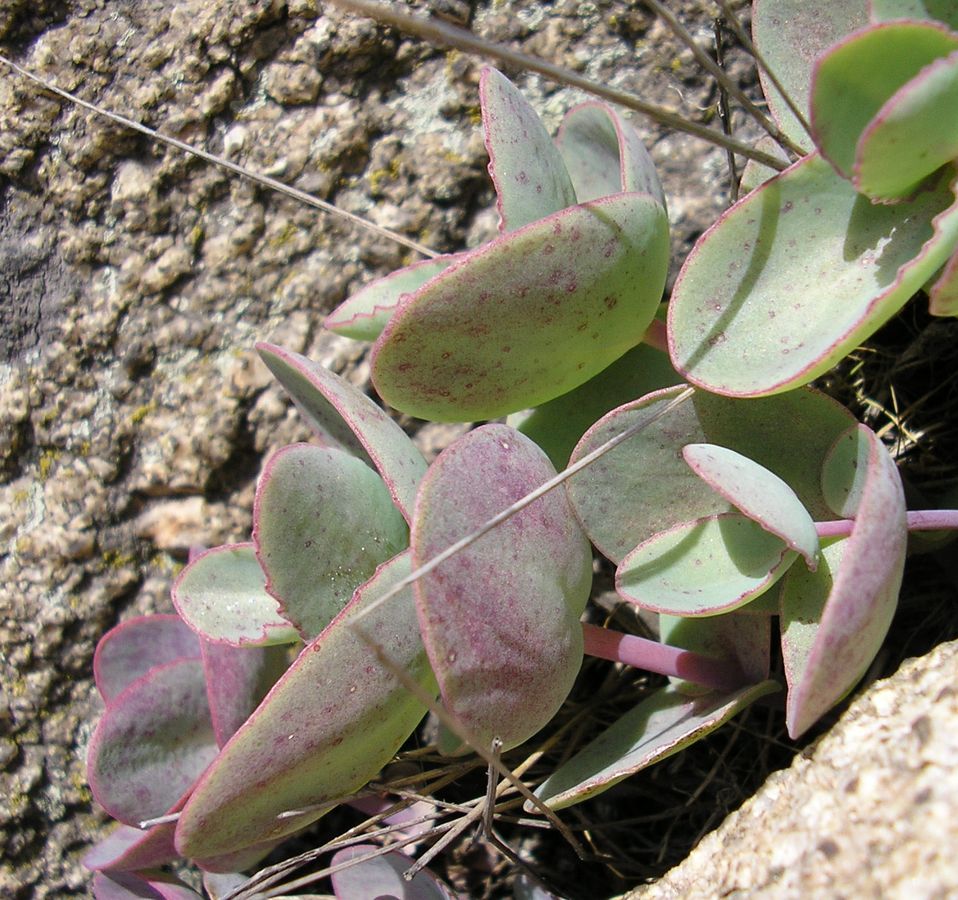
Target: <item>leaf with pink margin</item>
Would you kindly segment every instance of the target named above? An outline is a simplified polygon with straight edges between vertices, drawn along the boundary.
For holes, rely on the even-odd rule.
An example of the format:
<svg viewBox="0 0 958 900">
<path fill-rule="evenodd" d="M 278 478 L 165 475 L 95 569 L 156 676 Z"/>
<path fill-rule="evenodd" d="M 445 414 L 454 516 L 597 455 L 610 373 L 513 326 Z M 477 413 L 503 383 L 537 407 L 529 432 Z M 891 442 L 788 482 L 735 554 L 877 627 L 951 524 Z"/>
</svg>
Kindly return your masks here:
<svg viewBox="0 0 958 900">
<path fill-rule="evenodd" d="M 850 537 L 823 546 L 821 566 L 816 574 L 794 569 L 784 583 L 782 598 L 782 642 L 789 692 L 786 710 L 787 731 L 794 738 L 802 734 L 824 713 L 845 696 L 864 674 L 884 640 L 896 607 L 903 571 L 907 539 L 906 506 L 898 468 L 874 434 L 861 424 L 839 440 L 823 471 L 824 490 L 843 515 L 853 515 L 854 523 Z"/>
<path fill-rule="evenodd" d="M 913 199 L 891 206 L 873 205 L 815 153 L 770 180 L 730 208 L 696 243 L 677 279 L 669 309 L 669 342 L 673 364 L 693 383 L 718 394 L 747 397 L 775 394 L 802 385 L 823 373 L 894 315 L 948 257 L 958 239 L 958 205 L 949 183 L 954 173 L 946 168 L 935 182 Z"/>
<path fill-rule="evenodd" d="M 854 183 L 857 189 L 873 199 L 891 201 L 907 196 L 917 188 L 922 180 L 941 166 L 958 156 L 958 115 L 948 115 L 958 108 L 958 50 L 927 66 L 888 100 L 864 130 L 857 145 L 854 167 Z"/>
<path fill-rule="evenodd" d="M 917 76 L 926 66 L 958 49 L 958 36 L 939 23 L 899 21 L 875 25 L 850 35 L 820 57 L 814 68 L 810 101 L 812 132 L 821 154 L 846 178 L 852 178 L 856 167 L 856 152 L 865 131 L 895 94 Z M 925 172 L 929 173 L 947 160 L 941 160 Z"/>
<path fill-rule="evenodd" d="M 752 7 L 752 37 L 765 62 L 801 111 L 807 116 L 812 68 L 817 58 L 844 36 L 868 24 L 868 0 L 754 0 Z M 773 118 L 779 126 L 793 141 L 806 150 L 812 149 L 811 139 L 768 78 L 764 67 L 759 68 L 760 81 Z"/>
<path fill-rule="evenodd" d="M 411 570 L 408 551 L 384 564 L 356 593 L 352 601 L 318 638 L 308 645 L 249 720 L 236 733 L 198 783 L 177 824 L 178 851 L 209 869 L 208 858 L 293 833 L 319 818 L 328 810 L 317 805 L 339 800 L 360 788 L 381 770 L 421 720 L 426 710 L 378 660 L 368 645 L 350 626 L 360 611 L 369 608 L 361 626 L 386 656 L 431 694 L 436 687 L 420 637 L 411 588 L 404 590 L 381 607 L 373 608 L 374 603 Z M 303 812 L 278 818 L 285 811 Z"/>
<path fill-rule="evenodd" d="M 400 269 L 367 285 L 352 295 L 324 319 L 324 328 L 351 339 L 374 341 L 388 322 L 403 295 L 414 292 L 431 279 L 465 254 L 459 253 L 444 255 L 420 261 Z"/>
<path fill-rule="evenodd" d="M 623 559 L 617 568 L 615 582 L 617 593 L 624 599 L 645 609 L 678 616 L 711 616 L 736 609 L 768 590 L 784 573 L 798 556 L 781 539 L 765 530 L 755 521 L 737 513 L 723 513 L 677 525 L 641 543 Z"/>
<path fill-rule="evenodd" d="M 174 826 L 170 824 L 157 825 L 148 830 L 120 823 L 113 831 L 94 845 L 83 857 L 82 864 L 89 870 L 128 871 L 156 868 L 178 859 L 173 840 Z"/>
<path fill-rule="evenodd" d="M 485 143 L 490 160 L 488 169 L 496 190 L 500 233 L 515 231 L 523 226 L 577 203 L 575 192 L 562 158 L 538 115 L 515 86 L 496 69 L 484 66 L 480 77 L 479 92 Z"/>
<path fill-rule="evenodd" d="M 566 482 L 566 490 L 578 518 L 598 550 L 617 564 L 639 543 L 678 524 L 730 510 L 732 506 L 689 469 L 681 455 L 683 445 L 704 442 L 722 445 L 747 455 L 788 483 L 815 520 L 833 517 L 821 493 L 821 467 L 834 440 L 856 421 L 852 415 L 835 401 L 809 387 L 772 397 L 744 401 L 698 392 L 688 401 L 625 441 Z M 656 413 L 682 389 L 669 387 L 618 408 L 597 422 L 583 437 L 570 459 L 573 463 L 623 431 Z"/>
<path fill-rule="evenodd" d="M 363 462 L 339 449 L 296 443 L 279 449 L 266 463 L 255 494 L 253 537 L 259 562 L 267 577 L 266 590 L 279 601 L 281 612 L 307 640 L 319 634 L 346 605 L 356 588 L 371 576 L 378 565 L 408 547 L 408 531 L 405 519 L 394 505 L 383 480 Z"/>
<path fill-rule="evenodd" d="M 357 862 L 332 874 L 331 879 L 337 900 L 386 900 L 390 898 L 405 900 L 451 900 L 456 896 L 427 869 L 420 870 L 410 881 L 405 879 L 403 873 L 415 864 L 415 860 L 403 853 L 396 851 L 384 852 L 382 847 L 372 844 L 356 844 L 337 851 L 331 861 L 331 866 L 336 867 L 365 856 L 377 854 L 368 859 Z"/>
<path fill-rule="evenodd" d="M 958 0 L 869 0 L 871 22 L 878 22 L 899 19 L 927 19 L 939 21 L 949 25 L 954 30 L 958 30 Z"/>
<path fill-rule="evenodd" d="M 569 760 L 558 767 L 535 791 L 536 796 L 553 809 L 561 809 L 597 795 L 644 768 L 681 750 L 715 730 L 757 699 L 781 689 L 777 682 L 770 680 L 729 693 L 717 692 L 691 697 L 671 685 L 657 691 L 617 721 Z M 533 811 L 527 800 L 526 812 Z"/>
<path fill-rule="evenodd" d="M 958 250 L 957 248 L 942 270 L 937 276 L 929 291 L 929 310 L 932 315 L 939 316 L 958 316 Z"/>
<path fill-rule="evenodd" d="M 180 659 L 153 669 L 126 688 L 108 705 L 91 738 L 87 763 L 89 784 L 96 800 L 111 816 L 126 824 L 134 825 L 143 820 L 164 815 L 189 791 L 196 779 L 216 755 L 217 747 L 209 714 L 202 665 L 199 659 Z"/>
<path fill-rule="evenodd" d="M 619 192 L 634 192 L 650 194 L 666 209 L 666 200 L 653 162 L 639 134 L 614 108 L 596 101 L 588 101 L 572 108 L 564 118 L 555 141 L 573 183 L 578 202 L 584 202 Z"/>
<path fill-rule="evenodd" d="M 742 513 L 782 540 L 792 549 L 804 556 L 809 568 L 815 569 L 819 543 L 814 521 L 791 487 L 774 473 L 742 454 L 724 447 L 703 443 L 695 443 L 684 446 L 681 452 L 686 462 L 694 472 Z"/>
<path fill-rule="evenodd" d="M 184 884 L 173 877 L 159 872 L 149 872 L 135 873 L 120 872 L 110 873 L 98 872 L 94 875 L 92 887 L 95 900 L 202 900 L 201 896 Z"/>
<path fill-rule="evenodd" d="M 506 750 L 523 742 L 550 720 L 566 697 L 581 666 L 583 651 L 580 617 L 588 599 L 593 575 L 590 547 L 563 494 L 553 490 L 419 579 L 414 587 L 421 631 L 446 708 L 475 745 L 487 747 L 498 737 Z M 422 482 L 410 539 L 414 565 L 421 565 L 556 474 L 544 453 L 532 441 L 505 425 L 490 424 L 468 433 L 440 453 Z"/>
<path fill-rule="evenodd" d="M 184 658 L 199 659 L 201 650 L 198 638 L 175 614 L 163 614 L 138 617 L 122 622 L 108 631 L 98 642 L 93 661 L 94 680 L 101 695 L 107 704 L 132 683 L 155 667 Z"/>
<path fill-rule="evenodd" d="M 211 718 L 218 746 L 222 747 L 255 710 L 271 688 L 289 666 L 288 647 L 237 647 L 205 641 L 202 656 Z"/>
<path fill-rule="evenodd" d="M 269 344 L 259 343 L 257 349 L 264 362 L 288 393 L 307 422 L 321 436 L 330 435 L 376 469 L 382 477 L 396 505 L 408 522 L 411 518 L 418 485 L 427 467 L 423 456 L 398 424 L 365 394 L 321 366 L 296 353 Z"/>
<path fill-rule="evenodd" d="M 172 601 L 182 620 L 199 635 L 207 640 L 237 647 L 249 647 L 267 644 L 285 644 L 298 640 L 299 634 L 294 626 L 280 614 L 276 599 L 267 592 L 265 575 L 256 557 L 253 543 L 223 545 L 204 552 L 191 561 L 178 576 L 172 588 Z"/>
<path fill-rule="evenodd" d="M 757 684 L 769 678 L 771 649 L 771 615 L 747 615 L 740 611 L 711 617 L 707 619 L 659 615 L 659 638 L 662 643 L 721 659 L 735 660 L 749 682 Z M 710 689 L 686 680 L 670 678 L 671 682 L 686 694 L 706 694 Z"/>
<path fill-rule="evenodd" d="M 470 254 L 404 300 L 374 346 L 371 359 L 374 383 L 383 401 L 410 414 L 436 421 L 471 421 L 494 418 L 551 400 L 586 382 L 640 342 L 657 309 L 665 282 L 669 250 L 667 218 L 660 204 L 646 194 L 625 193 L 571 207 L 493 241 Z"/>
</svg>

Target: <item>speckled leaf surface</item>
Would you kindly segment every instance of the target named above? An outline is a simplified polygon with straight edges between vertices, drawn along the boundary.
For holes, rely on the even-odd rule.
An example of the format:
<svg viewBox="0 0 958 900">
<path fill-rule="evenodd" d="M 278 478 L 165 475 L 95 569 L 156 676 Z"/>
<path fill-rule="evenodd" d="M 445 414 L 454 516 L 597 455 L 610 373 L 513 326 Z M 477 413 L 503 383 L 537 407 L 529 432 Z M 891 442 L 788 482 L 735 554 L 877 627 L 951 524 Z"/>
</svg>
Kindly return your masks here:
<svg viewBox="0 0 958 900">
<path fill-rule="evenodd" d="M 618 194 L 564 210 L 490 242 L 444 272 L 415 294 L 406 297 L 374 346 L 372 358 L 373 381 L 385 402 L 410 414 L 438 421 L 469 421 L 492 418 L 544 403 L 586 382 L 640 342 L 661 298 L 668 262 L 668 224 L 662 207 L 647 194 Z"/>
<path fill-rule="evenodd" d="M 580 619 L 592 582 L 592 563 L 589 545 L 562 492 L 553 490 L 418 580 L 414 588 L 422 633 L 446 707 L 474 742 L 487 747 L 497 736 L 507 749 L 523 742 L 549 721 L 565 698 L 580 668 L 583 652 Z M 556 474 L 544 453 L 526 437 L 505 425 L 487 425 L 466 434 L 439 455 L 422 484 L 411 537 L 414 564 L 420 565 Z"/>
<path fill-rule="evenodd" d="M 562 158 L 538 115 L 515 86 L 496 69 L 485 67 L 480 77 L 479 91 L 485 143 L 490 160 L 488 168 L 496 190 L 500 233 L 509 232 L 577 203 L 575 191 Z"/>
<path fill-rule="evenodd" d="M 107 707 L 92 736 L 87 761 L 89 783 L 97 801 L 113 818 L 130 825 L 167 813 L 190 788 L 196 779 L 216 755 L 217 747 L 209 714 L 202 665 L 199 659 L 181 659 L 155 668 L 124 689 Z"/>
<path fill-rule="evenodd" d="M 903 490 L 896 466 L 876 436 L 864 426 L 858 426 L 839 439 L 822 475 L 826 491 L 843 515 L 852 514 L 855 523 L 850 536 L 823 548 L 821 572 L 809 573 L 798 567 L 788 575 L 782 593 L 782 638 L 789 692 L 786 710 L 789 734 L 796 738 L 845 695 L 865 673 L 886 635 L 896 607 L 903 571 L 907 539 L 906 510 Z"/>
<path fill-rule="evenodd" d="M 254 505 L 254 541 L 257 557 L 267 577 L 267 591 L 279 601 L 281 614 L 294 624 L 306 639 L 317 636 L 342 609 L 357 587 L 372 575 L 378 565 L 402 551 L 408 544 L 408 527 L 380 477 L 368 465 L 338 449 L 297 443 L 280 449 L 268 460 L 258 484 Z"/>
<path fill-rule="evenodd" d="M 682 450 L 683 457 L 693 471 L 742 513 L 782 540 L 792 549 L 804 556 L 809 567 L 814 569 L 819 544 L 814 521 L 790 486 L 771 471 L 736 451 L 714 444 L 687 444 Z"/>
<path fill-rule="evenodd" d="M 428 869 L 421 870 L 410 881 L 404 878 L 403 873 L 416 863 L 414 859 L 397 851 L 382 854 L 382 848 L 375 844 L 357 844 L 343 849 L 334 854 L 330 864 L 334 867 L 371 854 L 379 854 L 331 874 L 336 900 L 385 900 L 390 897 L 399 900 L 450 900 L 454 897 Z"/>
<path fill-rule="evenodd" d="M 349 622 L 410 571 L 408 552 L 380 567 L 373 578 L 359 590 L 348 607 L 302 653 L 249 720 L 241 727 L 198 783 L 177 825 L 177 849 L 186 857 L 206 859 L 292 833 L 320 817 L 326 809 L 305 808 L 340 798 L 360 788 L 386 764 L 423 716 L 426 709 L 407 693 L 395 676 L 381 666 L 367 643 L 350 628 Z M 386 655 L 430 692 L 436 688 L 420 638 L 411 590 L 406 590 L 362 618 L 362 628 Z M 304 809 L 300 815 L 277 818 L 280 812 Z"/>
<path fill-rule="evenodd" d="M 890 98 L 864 130 L 857 146 L 854 168 L 854 182 L 858 190 L 870 197 L 882 200 L 895 199 L 909 195 L 924 178 L 949 161 L 958 157 L 958 50 L 928 65 Z"/>
<path fill-rule="evenodd" d="M 921 72 L 924 67 L 958 49 L 958 35 L 939 23 L 898 21 L 875 25 L 849 36 L 820 58 L 813 73 L 811 100 L 812 128 L 816 143 L 823 155 L 846 177 L 852 177 L 857 144 L 864 130 L 893 95 Z"/>
<path fill-rule="evenodd" d="M 238 647 L 291 642 L 300 638 L 296 628 L 280 614 L 276 599 L 266 591 L 266 577 L 256 557 L 253 543 L 223 545 L 200 554 L 184 568 L 174 583 L 172 590 L 173 603 L 183 621 L 198 634 L 210 641 L 226 643 Z"/>
<path fill-rule="evenodd" d="M 958 31 L 958 0 L 869 0 L 871 22 L 878 22 L 899 19 L 929 19 L 943 22 Z"/>
<path fill-rule="evenodd" d="M 956 249 L 930 288 L 929 297 L 929 310 L 932 315 L 941 316 L 953 316 L 958 315 L 958 249 Z"/>
<path fill-rule="evenodd" d="M 794 388 L 821 374 L 897 312 L 910 296 L 945 262 L 958 239 L 958 206 L 949 184 L 955 173 L 948 169 L 914 199 L 891 206 L 873 205 L 814 153 L 767 182 L 729 209 L 699 240 L 678 276 L 669 310 L 670 351 L 674 366 L 691 381 L 713 392 L 734 396 L 766 395 Z"/>
<path fill-rule="evenodd" d="M 868 24 L 868 0 L 752 0 L 752 38 L 767 63 L 800 110 L 807 115 L 812 69 L 816 59 L 832 45 L 851 32 Z M 805 149 L 811 149 L 812 141 L 761 68 L 760 82 L 774 120 L 790 138 Z"/>
<path fill-rule="evenodd" d="M 258 344 L 257 349 L 266 364 L 291 396 L 308 423 L 319 435 L 337 442 L 374 467 L 382 477 L 396 505 L 409 522 L 417 488 L 427 466 L 422 455 L 399 425 L 368 397 L 343 379 L 299 354 L 268 344 Z"/>
<path fill-rule="evenodd" d="M 776 681 L 764 681 L 758 684 L 728 693 L 712 692 L 692 698 L 673 685 L 662 688 L 619 719 L 609 728 L 569 760 L 557 768 L 534 793 L 555 810 L 587 800 L 644 768 L 675 753 L 714 730 L 757 699 L 780 689 Z"/>
<path fill-rule="evenodd" d="M 201 651 L 199 639 L 175 614 L 165 614 L 139 617 L 122 622 L 113 628 L 98 642 L 93 661 L 94 676 L 98 690 L 108 704 L 128 686 L 155 667 L 184 658 L 199 659 Z"/>
<path fill-rule="evenodd" d="M 730 504 L 689 469 L 682 457 L 681 448 L 690 443 L 709 442 L 743 453 L 787 482 L 813 518 L 832 518 L 822 495 L 820 473 L 825 456 L 835 439 L 854 422 L 850 412 L 810 387 L 772 397 L 749 400 L 734 399 L 696 392 L 692 399 L 618 446 L 567 482 L 567 493 L 589 537 L 602 553 L 617 563 L 639 543 L 675 525 L 731 509 Z M 622 406 L 596 423 L 584 436 L 571 457 L 573 463 L 638 420 L 654 413 L 678 393 L 679 388 L 670 388 Z"/>
<path fill-rule="evenodd" d="M 590 101 L 572 108 L 565 116 L 556 138 L 556 143 L 571 178 L 577 200 L 581 203 L 619 192 L 635 192 L 651 194 L 665 209 L 666 200 L 653 162 L 637 132 L 616 110 L 606 104 Z"/>
<path fill-rule="evenodd" d="M 740 607 L 772 586 L 798 556 L 781 539 L 765 530 L 753 520 L 737 513 L 726 513 L 679 524 L 641 543 L 623 559 L 616 571 L 616 591 L 623 599 L 649 610 L 680 616 L 710 616 Z"/>
<path fill-rule="evenodd" d="M 374 281 L 349 297 L 324 319 L 324 327 L 340 335 L 359 340 L 373 341 L 378 337 L 395 310 L 402 296 L 415 291 L 458 259 L 463 254 L 449 254 L 430 259 L 426 259 L 400 269 Z"/>
</svg>

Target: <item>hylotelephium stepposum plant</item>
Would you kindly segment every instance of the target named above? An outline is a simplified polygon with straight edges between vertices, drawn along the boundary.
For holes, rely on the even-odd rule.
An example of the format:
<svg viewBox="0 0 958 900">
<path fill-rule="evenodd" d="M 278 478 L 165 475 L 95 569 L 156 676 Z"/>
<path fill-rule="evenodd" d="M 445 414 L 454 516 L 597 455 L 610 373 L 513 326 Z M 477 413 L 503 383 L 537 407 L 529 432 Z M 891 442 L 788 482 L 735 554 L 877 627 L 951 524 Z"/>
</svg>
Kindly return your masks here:
<svg viewBox="0 0 958 900">
<path fill-rule="evenodd" d="M 956 312 L 958 208 L 954 197 L 958 23 L 947 5 L 911 3 L 909 15 L 936 12 L 950 19 L 884 23 L 887 4 L 841 4 L 763 2 L 755 7 L 755 41 L 795 97 L 810 93 L 811 137 L 765 87 L 779 125 L 810 152 L 781 173 L 749 171 L 755 187 L 709 230 L 686 261 L 669 304 L 667 337 L 658 311 L 669 259 L 666 199 L 637 133 L 612 107 L 591 101 L 569 112 L 554 142 L 509 80 L 487 69 L 480 85 L 483 124 L 500 216 L 500 236 L 479 249 L 414 265 L 367 287 L 326 319 L 331 330 L 372 341 L 372 376 L 380 397 L 399 410 L 435 421 L 511 420 L 476 427 L 429 465 L 393 420 L 358 390 L 298 354 L 261 344 L 260 355 L 316 432 L 316 442 L 285 447 L 267 461 L 256 491 L 252 541 L 199 553 L 172 590 L 177 613 L 122 623 L 100 641 L 94 671 L 107 708 L 90 745 L 90 781 L 98 801 L 124 825 L 88 858 L 104 898 L 138 882 L 167 897 L 186 890 L 153 870 L 182 854 L 211 873 L 247 870 L 276 843 L 360 790 L 388 763 L 440 694 L 445 753 L 507 749 L 527 741 L 553 717 L 571 689 L 585 652 L 661 672 L 672 679 L 552 773 L 526 801 L 527 812 L 575 804 L 687 745 L 782 684 L 769 677 L 772 619 L 779 618 L 790 735 L 798 737 L 855 685 L 881 645 L 897 601 L 909 528 L 954 528 L 954 514 L 907 513 L 896 467 L 876 436 L 833 401 L 806 385 L 872 332 L 927 282 L 935 314 Z M 615 566 L 619 597 L 660 617 L 659 644 L 581 622 L 594 574 L 590 543 Z M 807 27 L 809 16 L 831 23 L 828 36 Z M 902 64 L 889 72 L 890 47 Z"/>
</svg>

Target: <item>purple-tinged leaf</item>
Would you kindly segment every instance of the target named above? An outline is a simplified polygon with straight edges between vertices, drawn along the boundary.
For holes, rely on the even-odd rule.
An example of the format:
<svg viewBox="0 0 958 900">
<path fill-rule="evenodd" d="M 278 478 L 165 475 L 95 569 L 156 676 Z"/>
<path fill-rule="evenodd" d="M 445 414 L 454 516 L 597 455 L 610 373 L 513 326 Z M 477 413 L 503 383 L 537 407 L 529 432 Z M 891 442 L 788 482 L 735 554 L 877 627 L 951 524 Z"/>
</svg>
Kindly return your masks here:
<svg viewBox="0 0 958 900">
<path fill-rule="evenodd" d="M 592 560 L 588 543 L 563 494 L 554 490 L 519 512 L 418 580 L 414 587 L 423 639 L 440 687 L 444 704 L 474 744 L 487 747 L 498 737 L 506 750 L 525 741 L 552 718 L 571 688 L 582 662 L 582 633 L 579 619 L 588 599 L 592 578 Z M 508 426 L 495 424 L 472 430 L 441 453 L 424 478 L 418 498 L 411 539 L 414 566 L 421 565 L 553 476 L 555 471 L 545 454 L 530 440 Z"/>
<path fill-rule="evenodd" d="M 223 545 L 200 554 L 185 567 L 174 583 L 172 591 L 173 603 L 183 621 L 206 640 L 238 647 L 289 643 L 298 639 L 299 634 L 294 626 L 280 614 L 276 599 L 267 592 L 265 575 L 256 557 L 253 543 Z"/>
<path fill-rule="evenodd" d="M 896 605 L 904 566 L 907 532 L 904 494 L 896 466 L 876 436 L 861 424 L 840 439 L 822 474 L 826 492 L 842 515 L 853 515 L 854 523 L 850 537 L 823 546 L 820 570 L 812 574 L 797 566 L 785 579 L 782 596 L 782 642 L 789 692 L 786 713 L 789 734 L 794 738 L 806 731 L 819 717 L 848 693 L 866 671 L 887 633 Z"/>
<path fill-rule="evenodd" d="M 671 685 L 657 691 L 621 718 L 573 757 L 558 767 L 534 793 L 555 810 L 587 800 L 644 768 L 675 753 L 713 731 L 757 699 L 779 689 L 776 681 L 764 681 L 759 684 L 728 692 L 717 692 L 691 697 Z M 526 812 L 532 812 L 527 801 Z"/>
<path fill-rule="evenodd" d="M 128 873 L 124 872 L 97 872 L 93 879 L 93 893 L 96 900 L 202 900 L 201 896 L 172 876 L 157 872 Z"/>
<path fill-rule="evenodd" d="M 616 571 L 616 591 L 623 599 L 649 610 L 679 616 L 711 616 L 738 608 L 766 591 L 781 577 L 797 556 L 781 539 L 765 530 L 753 520 L 737 513 L 724 513 L 680 524 L 643 542 L 623 559 Z"/>
<path fill-rule="evenodd" d="M 958 250 L 957 248 L 937 277 L 930 289 L 929 296 L 930 303 L 929 310 L 932 315 L 941 316 L 958 316 Z"/>
<path fill-rule="evenodd" d="M 240 648 L 204 641 L 202 656 L 211 718 L 217 743 L 221 748 L 249 717 L 289 665 L 288 649 L 284 646 Z"/>
<path fill-rule="evenodd" d="M 225 873 L 203 872 L 203 887 L 210 900 L 221 900 L 246 882 L 249 878 L 241 873 Z"/>
<path fill-rule="evenodd" d="M 324 319 L 324 327 L 340 335 L 358 340 L 375 341 L 391 317 L 403 295 L 414 292 L 464 254 L 448 254 L 420 261 L 400 269 L 374 281 L 352 295 Z"/>
<path fill-rule="evenodd" d="M 734 660 L 750 683 L 756 684 L 767 679 L 770 673 L 771 621 L 768 615 L 745 615 L 740 612 L 733 612 L 705 619 L 664 615 L 659 616 L 659 636 L 663 643 L 721 659 Z M 671 679 L 685 694 L 704 694 L 708 690 L 687 680 Z"/>
<path fill-rule="evenodd" d="M 408 551 L 380 567 L 373 578 L 359 589 L 350 604 L 302 653 L 252 716 L 231 739 L 197 785 L 179 821 L 176 840 L 179 852 L 212 869 L 208 858 L 288 835 L 321 817 L 329 809 L 319 806 L 353 793 L 381 770 L 422 718 L 426 710 L 378 660 L 370 646 L 350 628 L 350 623 L 410 571 Z M 436 688 L 421 641 L 411 590 L 407 589 L 361 619 L 362 628 L 388 658 L 431 693 Z"/>
<path fill-rule="evenodd" d="M 603 103 L 589 101 L 572 108 L 565 116 L 556 138 L 556 143 L 571 178 L 577 200 L 581 203 L 619 192 L 634 192 L 651 194 L 665 209 L 666 200 L 653 162 L 642 140 L 634 128 L 611 107 Z"/>
<path fill-rule="evenodd" d="M 495 69 L 485 66 L 480 77 L 479 91 L 485 143 L 490 160 L 488 168 L 496 190 L 500 233 L 515 231 L 523 226 L 559 211 L 576 203 L 576 194 L 562 158 L 538 115 L 514 85 Z"/>
<path fill-rule="evenodd" d="M 99 841 L 83 856 L 82 863 L 86 868 L 95 871 L 104 870 L 115 872 L 157 868 L 178 858 L 173 841 L 174 826 L 170 823 L 155 826 L 147 831 L 137 827 L 121 824 L 108 835 Z"/>
<path fill-rule="evenodd" d="M 771 397 L 751 400 L 730 399 L 698 392 L 686 403 L 624 442 L 567 482 L 567 494 L 590 539 L 606 557 L 617 563 L 639 543 L 678 524 L 729 510 L 731 506 L 688 468 L 681 456 L 682 447 L 690 443 L 706 442 L 728 447 L 750 457 L 788 483 L 814 518 L 827 519 L 833 516 L 822 496 L 820 476 L 823 461 L 834 440 L 854 422 L 852 415 L 835 401 L 810 388 Z M 641 419 L 648 418 L 676 395 L 678 387 L 657 392 L 616 409 L 594 425 L 584 436 L 571 457 L 573 463 Z"/>
<path fill-rule="evenodd" d="M 335 867 L 346 864 L 353 860 L 362 860 L 331 874 L 336 900 L 434 900 L 451 900 L 456 896 L 427 869 L 423 869 L 410 880 L 405 879 L 403 873 L 415 864 L 415 860 L 403 853 L 396 851 L 385 852 L 380 846 L 369 844 L 357 844 L 339 850 L 332 858 L 331 865 Z"/>
<path fill-rule="evenodd" d="M 200 645 L 198 637 L 174 614 L 137 617 L 120 623 L 105 634 L 98 642 L 93 661 L 94 676 L 98 690 L 108 704 L 128 686 L 155 667 L 184 658 L 199 659 Z"/>
<path fill-rule="evenodd" d="M 875 200 L 893 200 L 906 196 L 917 188 L 921 180 L 958 155 L 958 116 L 946 113 L 958 109 L 958 50 L 937 60 L 927 66 L 888 100 L 864 130 L 857 145 L 854 167 L 854 182 L 858 190 Z"/>
<path fill-rule="evenodd" d="M 912 200 L 891 206 L 873 205 L 814 153 L 759 187 L 728 210 L 699 240 L 679 274 L 669 308 L 670 353 L 676 368 L 696 384 L 722 395 L 749 397 L 782 392 L 803 384 L 825 371 L 890 318 L 947 259 L 958 240 L 958 207 L 949 182 L 955 173 L 946 170 Z"/>
<path fill-rule="evenodd" d="M 165 814 L 174 807 L 216 755 L 217 748 L 208 709 L 202 665 L 199 659 L 181 659 L 153 669 L 125 689 L 108 705 L 91 738 L 87 760 L 89 784 L 96 800 L 113 817 L 124 823 L 133 825 Z"/>
<path fill-rule="evenodd" d="M 812 68 L 817 58 L 845 35 L 868 24 L 868 0 L 753 0 L 752 36 L 767 65 L 804 115 L 808 112 Z M 762 88 L 769 105 L 769 110 L 779 127 L 796 143 L 806 149 L 812 149 L 811 139 L 770 81 L 763 66 L 759 71 Z"/>
<path fill-rule="evenodd" d="M 470 421 L 496 417 L 544 403 L 584 383 L 640 342 L 660 302 L 668 264 L 668 223 L 662 207 L 648 195 L 630 193 L 611 196 L 563 210 L 486 244 L 404 299 L 372 349 L 372 370 L 377 390 L 387 403 L 412 415 L 439 421 Z"/>
<path fill-rule="evenodd" d="M 948 25 L 954 30 L 958 31 L 958 0 L 869 0 L 871 22 L 875 23 L 900 19 L 927 19 L 942 22 Z"/>
<path fill-rule="evenodd" d="M 265 363 L 290 395 L 308 423 L 321 436 L 331 437 L 372 466 L 380 473 L 395 503 L 406 519 L 410 522 L 418 484 L 426 469 L 426 463 L 421 454 L 403 430 L 371 399 L 338 376 L 300 355 L 269 344 L 258 344 L 257 349 Z"/>
<path fill-rule="evenodd" d="M 279 601 L 281 613 L 308 639 L 317 636 L 344 607 L 357 587 L 372 575 L 378 565 L 402 551 L 408 545 L 408 528 L 381 478 L 363 462 L 336 448 L 299 444 L 283 447 L 269 459 L 260 478 L 254 503 L 254 540 L 258 560 L 267 577 L 266 590 Z"/>
<path fill-rule="evenodd" d="M 856 150 L 865 131 L 893 96 L 920 73 L 924 67 L 958 49 L 958 35 L 939 23 L 912 21 L 899 21 L 872 26 L 854 33 L 832 48 L 819 59 L 814 68 L 810 103 L 812 129 L 817 147 L 845 178 L 852 178 L 856 168 Z M 917 138 L 916 153 L 922 152 L 922 134 L 907 135 L 909 145 Z M 946 161 L 946 157 L 925 170 L 926 175 Z M 906 189 L 915 183 L 908 171 Z M 902 159 L 893 146 L 884 148 Z M 873 164 L 881 165 L 881 160 L 872 160 Z M 949 119 L 939 111 L 939 118 Z M 900 195 L 906 191 L 892 191 Z"/>
<path fill-rule="evenodd" d="M 736 451 L 711 444 L 687 444 L 682 451 L 685 460 L 695 473 L 742 513 L 782 540 L 792 549 L 804 556 L 809 568 L 815 568 L 819 543 L 814 521 L 791 487 L 771 471 Z"/>
</svg>

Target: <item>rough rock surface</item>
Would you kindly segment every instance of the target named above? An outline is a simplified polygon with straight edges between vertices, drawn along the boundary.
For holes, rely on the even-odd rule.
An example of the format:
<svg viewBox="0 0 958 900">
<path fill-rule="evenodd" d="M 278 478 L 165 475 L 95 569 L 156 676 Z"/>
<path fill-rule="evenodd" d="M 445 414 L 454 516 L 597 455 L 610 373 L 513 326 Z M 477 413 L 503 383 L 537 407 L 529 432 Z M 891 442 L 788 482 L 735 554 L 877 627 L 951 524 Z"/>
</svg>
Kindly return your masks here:
<svg viewBox="0 0 958 900">
<path fill-rule="evenodd" d="M 688 858 L 659 881 L 628 895 L 630 900 L 665 900 L 669 898 L 758 897 L 783 898 L 942 898 L 958 896 L 958 815 L 958 684 L 958 642 L 951 642 L 922 657 L 908 661 L 893 677 L 877 682 L 851 705 L 834 729 L 796 758 L 791 768 L 772 774 L 760 791 L 701 841 Z"/>
</svg>

